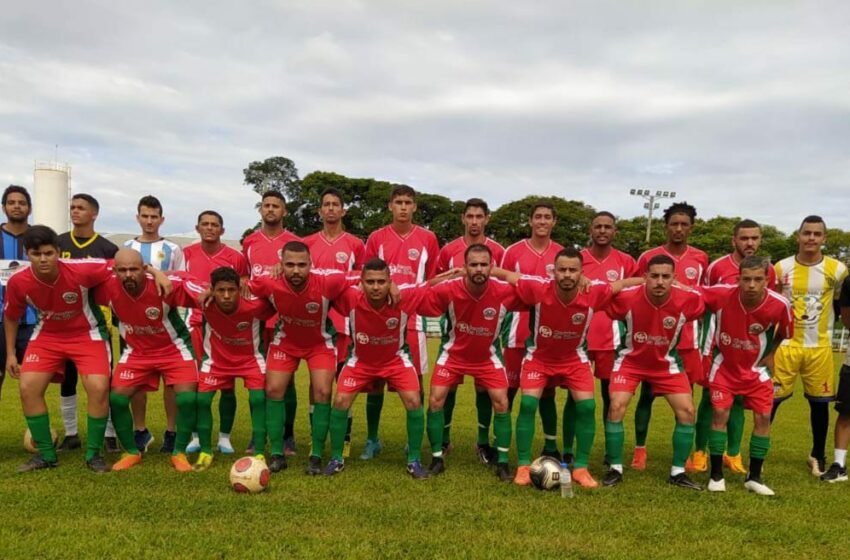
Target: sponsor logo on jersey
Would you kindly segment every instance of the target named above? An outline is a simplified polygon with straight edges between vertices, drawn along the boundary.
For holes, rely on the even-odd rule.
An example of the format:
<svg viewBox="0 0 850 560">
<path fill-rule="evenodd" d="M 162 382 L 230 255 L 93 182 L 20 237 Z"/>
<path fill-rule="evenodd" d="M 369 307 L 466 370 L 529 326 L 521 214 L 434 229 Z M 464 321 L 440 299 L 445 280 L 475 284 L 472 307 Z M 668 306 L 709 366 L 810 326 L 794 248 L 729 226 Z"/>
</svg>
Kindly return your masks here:
<svg viewBox="0 0 850 560">
<path fill-rule="evenodd" d="M 803 313 L 799 315 L 804 324 L 811 325 L 818 323 L 823 310 L 823 306 L 818 297 L 814 295 L 806 295 L 797 299 L 802 299 L 803 307 Z M 799 307 L 796 300 L 795 303 L 795 307 Z"/>
<path fill-rule="evenodd" d="M 497 313 L 495 309 L 491 307 L 489 307 L 484 309 L 483 314 L 483 315 L 486 320 L 491 320 L 495 318 Z"/>
<path fill-rule="evenodd" d="M 408 258 L 413 261 L 419 258 L 420 254 L 420 251 L 414 248 L 412 248 L 408 250 Z"/>
<path fill-rule="evenodd" d="M 70 291 L 62 294 L 62 298 L 65 303 L 71 305 L 76 304 L 80 296 L 75 292 Z"/>
<path fill-rule="evenodd" d="M 669 316 L 664 318 L 662 323 L 664 328 L 669 329 L 673 329 L 676 325 L 676 319 L 673 317 Z"/>
<path fill-rule="evenodd" d="M 587 316 L 583 313 L 577 313 L 573 315 L 572 314 L 571 320 L 574 325 L 578 325 L 582 324 L 585 320 Z"/>
<path fill-rule="evenodd" d="M 644 343 L 647 341 L 648 337 L 646 333 L 641 331 L 637 332 L 633 335 L 634 340 L 639 343 Z"/>
<path fill-rule="evenodd" d="M 613 282 L 618 280 L 619 278 L 619 272 L 616 270 L 608 270 L 606 274 L 606 277 L 609 282 Z"/>
<path fill-rule="evenodd" d="M 160 318 L 161 312 L 159 308 L 155 307 L 149 307 L 145 309 L 145 316 L 150 320 L 156 320 Z"/>
<path fill-rule="evenodd" d="M 24 362 L 29 363 L 34 363 L 39 362 L 40 359 L 38 355 L 33 353 L 28 353 L 25 357 Z"/>
<path fill-rule="evenodd" d="M 348 255 L 344 252 L 340 251 L 341 252 L 337 252 L 335 256 L 336 262 L 340 264 L 344 264 L 348 259 Z"/>
<path fill-rule="evenodd" d="M 275 360 L 285 360 L 286 358 L 286 353 L 282 351 L 274 351 L 272 354 L 272 358 Z"/>
<path fill-rule="evenodd" d="M 727 346 L 731 344 L 732 342 L 732 337 L 728 334 L 724 332 L 721 332 L 720 336 L 720 340 L 721 344 Z"/>
<path fill-rule="evenodd" d="M 386 324 L 387 328 L 392 330 L 397 328 L 399 324 L 399 319 L 395 318 L 391 318 L 387 319 Z"/>
<path fill-rule="evenodd" d="M 615 375 L 612 380 L 612 383 L 619 384 L 625 384 L 626 382 L 626 378 L 622 375 Z"/>
<path fill-rule="evenodd" d="M 543 376 L 541 372 L 534 370 L 535 371 L 530 371 L 527 375 L 527 379 L 531 381 L 541 380 Z"/>
<path fill-rule="evenodd" d="M 124 380 L 133 380 L 135 377 L 133 370 L 123 369 L 119 371 L 119 379 Z"/>
<path fill-rule="evenodd" d="M 356 381 L 354 378 L 350 377 L 346 377 L 343 383 L 344 386 L 349 387 L 355 387 L 356 385 Z"/>
<path fill-rule="evenodd" d="M 688 279 L 693 280 L 697 278 L 698 270 L 693 267 L 687 267 L 685 270 L 685 274 Z"/>
<path fill-rule="evenodd" d="M 451 373 L 445 368 L 440 367 L 442 368 L 438 368 L 435 374 L 438 377 L 449 378 L 451 377 Z"/>
<path fill-rule="evenodd" d="M 218 384 L 218 380 L 217 378 L 213 376 L 208 375 L 203 378 L 202 382 L 207 385 L 213 386 Z"/>
<path fill-rule="evenodd" d="M 239 322 L 236 326 L 237 331 L 243 331 L 250 327 L 250 323 L 246 321 L 241 321 L 243 322 Z"/>
<path fill-rule="evenodd" d="M 540 326 L 540 327 L 538 331 L 541 337 L 546 338 L 550 338 L 552 335 L 552 329 L 546 326 Z"/>
<path fill-rule="evenodd" d="M 765 330 L 764 326 L 758 323 L 752 323 L 748 328 L 748 332 L 751 334 L 756 335 L 761 334 Z"/>
<path fill-rule="evenodd" d="M 309 313 L 317 313 L 320 309 L 320 304 L 316 302 L 308 302 L 305 306 L 306 311 Z"/>
<path fill-rule="evenodd" d="M 355 337 L 358 343 L 364 345 L 369 343 L 369 336 L 365 333 L 361 332 L 357 332 L 359 333 L 356 333 Z"/>
<path fill-rule="evenodd" d="M 716 391 L 712 391 L 711 397 L 712 401 L 719 401 L 723 399 L 723 393 L 722 391 L 714 390 Z"/>
</svg>

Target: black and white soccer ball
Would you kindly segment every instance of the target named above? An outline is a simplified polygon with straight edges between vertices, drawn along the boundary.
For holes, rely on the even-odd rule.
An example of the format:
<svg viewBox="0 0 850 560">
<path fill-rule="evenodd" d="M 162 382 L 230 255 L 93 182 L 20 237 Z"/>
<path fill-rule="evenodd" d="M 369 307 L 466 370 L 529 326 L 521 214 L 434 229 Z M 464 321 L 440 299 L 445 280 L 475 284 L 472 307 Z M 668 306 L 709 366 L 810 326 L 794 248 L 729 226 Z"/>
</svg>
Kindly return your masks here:
<svg viewBox="0 0 850 560">
<path fill-rule="evenodd" d="M 558 487 L 560 483 L 560 464 L 556 459 L 546 456 L 542 456 L 533 461 L 529 469 L 529 473 L 532 484 L 537 488 L 543 490 L 552 490 Z"/>
</svg>

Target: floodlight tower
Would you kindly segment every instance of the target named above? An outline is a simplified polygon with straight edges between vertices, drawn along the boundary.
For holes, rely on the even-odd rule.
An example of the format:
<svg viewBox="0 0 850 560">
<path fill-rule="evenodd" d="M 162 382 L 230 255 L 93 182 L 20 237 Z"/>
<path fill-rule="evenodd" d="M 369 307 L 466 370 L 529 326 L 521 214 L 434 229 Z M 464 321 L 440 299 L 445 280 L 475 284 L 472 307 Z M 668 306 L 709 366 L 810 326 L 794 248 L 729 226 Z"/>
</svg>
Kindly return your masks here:
<svg viewBox="0 0 850 560">
<path fill-rule="evenodd" d="M 643 207 L 648 210 L 648 218 L 646 234 L 646 243 L 650 242 L 651 229 L 653 213 L 654 210 L 659 209 L 660 203 L 655 201 L 658 199 L 671 198 L 676 198 L 676 192 L 672 191 L 666 191 L 656 190 L 654 193 L 648 189 L 630 189 L 630 195 L 644 198 L 647 202 L 644 203 Z"/>
</svg>

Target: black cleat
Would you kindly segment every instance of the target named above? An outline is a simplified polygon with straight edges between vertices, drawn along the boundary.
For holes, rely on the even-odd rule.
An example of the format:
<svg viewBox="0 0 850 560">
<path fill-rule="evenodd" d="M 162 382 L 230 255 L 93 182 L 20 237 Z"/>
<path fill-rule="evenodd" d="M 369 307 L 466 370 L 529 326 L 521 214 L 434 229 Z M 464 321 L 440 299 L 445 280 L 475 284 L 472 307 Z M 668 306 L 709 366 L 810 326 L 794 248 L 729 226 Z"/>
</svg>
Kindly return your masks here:
<svg viewBox="0 0 850 560">
<path fill-rule="evenodd" d="M 286 457 L 283 455 L 271 455 L 268 465 L 270 472 L 275 473 L 279 472 L 286 469 L 288 467 Z"/>
<path fill-rule="evenodd" d="M 430 466 L 429 471 L 431 476 L 436 476 L 443 473 L 446 469 L 445 464 L 443 458 L 439 457 L 434 457 Z"/>
<path fill-rule="evenodd" d="M 831 483 L 844 482 L 848 481 L 848 475 L 846 467 L 842 467 L 837 463 L 832 463 L 828 470 L 819 478 L 822 481 Z"/>
<path fill-rule="evenodd" d="M 313 456 L 311 455 L 308 460 L 308 465 L 305 470 L 305 474 L 313 476 L 318 475 L 322 473 L 322 462 L 320 457 Z"/>
<path fill-rule="evenodd" d="M 44 469 L 54 468 L 58 466 L 58 461 L 47 461 L 38 454 L 34 454 L 29 461 L 18 467 L 17 472 L 22 473 Z"/>
<path fill-rule="evenodd" d="M 488 444 L 476 444 L 476 454 L 480 463 L 491 465 L 496 464 L 498 453 L 496 449 Z"/>
<path fill-rule="evenodd" d="M 172 454 L 174 450 L 176 439 L 176 432 L 166 430 L 163 437 L 163 443 L 160 449 L 160 452 L 165 453 Z"/>
<path fill-rule="evenodd" d="M 137 448 L 142 454 L 147 453 L 150 446 L 153 442 L 154 438 L 147 428 L 141 430 L 134 430 L 134 437 Z"/>
<path fill-rule="evenodd" d="M 68 451 L 81 448 L 81 440 L 78 434 L 74 434 L 72 435 L 66 435 L 63 440 L 58 447 L 56 451 Z"/>
<path fill-rule="evenodd" d="M 543 449 L 540 454 L 541 457 L 550 457 L 560 462 L 562 457 L 558 449 L 553 450 L 549 450 Z"/>
<path fill-rule="evenodd" d="M 510 468 L 508 463 L 497 463 L 495 472 L 500 481 L 508 483 L 512 482 L 513 478 Z"/>
<path fill-rule="evenodd" d="M 561 458 L 561 462 L 566 463 L 568 467 L 572 468 L 574 459 L 574 455 L 571 453 L 564 453 Z"/>
<path fill-rule="evenodd" d="M 683 488 L 698 491 L 702 491 L 703 489 L 700 485 L 690 480 L 686 473 L 683 472 L 676 475 L 671 475 L 668 480 L 669 484 Z"/>
<path fill-rule="evenodd" d="M 119 453 L 121 450 L 116 437 L 104 437 L 104 443 L 105 449 L 107 453 Z"/>
<path fill-rule="evenodd" d="M 603 486 L 611 487 L 619 484 L 623 482 L 623 473 L 613 468 L 608 471 L 602 482 Z"/>
<path fill-rule="evenodd" d="M 103 457 L 98 455 L 86 461 L 86 466 L 94 472 L 98 473 L 102 473 L 109 472 L 111 469 L 109 465 L 105 461 Z"/>
</svg>

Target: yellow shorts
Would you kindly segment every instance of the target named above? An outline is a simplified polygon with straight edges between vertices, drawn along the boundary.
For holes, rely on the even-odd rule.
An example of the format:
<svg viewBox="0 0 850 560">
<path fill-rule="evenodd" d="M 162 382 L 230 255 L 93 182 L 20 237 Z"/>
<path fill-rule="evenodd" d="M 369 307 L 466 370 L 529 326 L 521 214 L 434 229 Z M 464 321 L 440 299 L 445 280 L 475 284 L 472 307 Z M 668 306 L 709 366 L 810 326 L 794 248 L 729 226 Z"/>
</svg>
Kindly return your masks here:
<svg viewBox="0 0 850 560">
<path fill-rule="evenodd" d="M 774 399 L 784 399 L 792 396 L 798 375 L 802 378 L 806 398 L 831 399 L 835 394 L 835 369 L 833 361 L 833 353 L 831 347 L 821 347 L 807 348 L 787 346 L 780 346 L 775 352 L 775 369 L 773 373 Z"/>
</svg>

